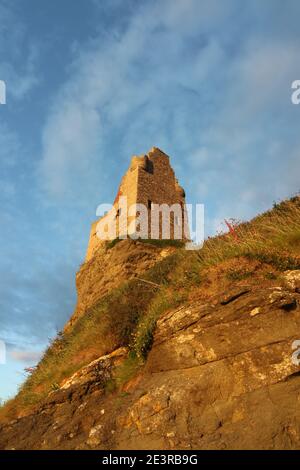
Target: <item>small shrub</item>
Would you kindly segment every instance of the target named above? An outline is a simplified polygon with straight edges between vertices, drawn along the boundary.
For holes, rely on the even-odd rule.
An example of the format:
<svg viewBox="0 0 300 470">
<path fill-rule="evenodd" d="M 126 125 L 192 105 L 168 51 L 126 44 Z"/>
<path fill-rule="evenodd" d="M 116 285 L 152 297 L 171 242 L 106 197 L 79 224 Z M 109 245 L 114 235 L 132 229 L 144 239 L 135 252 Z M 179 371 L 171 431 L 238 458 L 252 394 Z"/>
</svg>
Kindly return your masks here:
<svg viewBox="0 0 300 470">
<path fill-rule="evenodd" d="M 108 250 L 113 248 L 116 244 L 120 242 L 123 239 L 121 239 L 117 237 L 117 238 L 114 239 L 110 241 L 106 242 L 106 249 L 108 249 Z"/>
<path fill-rule="evenodd" d="M 165 258 L 161 261 L 155 264 L 146 274 L 144 278 L 148 280 L 161 285 L 167 285 L 170 281 L 170 277 L 173 271 L 177 265 L 179 260 L 178 254 L 175 253 Z"/>
<path fill-rule="evenodd" d="M 278 277 L 276 273 L 271 272 L 267 272 L 265 275 L 265 278 L 268 280 L 276 280 Z"/>
<path fill-rule="evenodd" d="M 127 346 L 130 342 L 137 323 L 141 316 L 145 311 L 152 298 L 155 296 L 155 291 L 153 287 L 138 280 L 132 279 L 134 280 L 128 282 L 122 289 L 117 289 L 107 298 L 106 311 L 105 315 L 107 326 L 107 330 L 111 332 L 116 339 L 119 346 Z"/>
<path fill-rule="evenodd" d="M 114 377 L 115 382 L 117 388 L 120 388 L 134 377 L 135 377 L 138 371 L 141 367 L 143 363 L 141 361 L 137 356 L 134 351 L 131 351 L 128 356 L 123 363 L 118 366 L 115 372 Z"/>
<path fill-rule="evenodd" d="M 157 321 L 162 314 L 171 308 L 175 308 L 182 303 L 182 297 L 180 293 L 171 291 L 169 294 L 166 292 L 162 292 L 157 296 L 149 307 L 149 309 L 146 314 L 139 323 L 134 337 L 134 341 L 132 347 L 138 358 L 145 359 L 152 345 L 153 340 L 153 336 Z"/>
</svg>

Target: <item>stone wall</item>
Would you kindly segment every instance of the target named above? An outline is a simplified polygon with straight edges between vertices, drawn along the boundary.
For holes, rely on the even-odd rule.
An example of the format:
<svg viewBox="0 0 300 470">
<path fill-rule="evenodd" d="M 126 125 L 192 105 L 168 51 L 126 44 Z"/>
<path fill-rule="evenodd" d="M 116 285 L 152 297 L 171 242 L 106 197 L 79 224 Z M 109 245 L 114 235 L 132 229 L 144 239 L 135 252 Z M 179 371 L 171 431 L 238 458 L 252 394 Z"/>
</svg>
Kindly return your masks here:
<svg viewBox="0 0 300 470">
<path fill-rule="evenodd" d="M 107 226 L 107 228 L 115 225 L 116 230 L 113 236 L 107 235 L 107 239 L 113 239 L 117 237 L 125 237 L 127 234 L 127 226 L 129 236 L 139 231 L 138 218 L 132 215 L 128 216 L 127 212 L 128 208 L 134 204 L 144 204 L 148 209 L 148 232 L 147 237 L 150 237 L 151 230 L 151 204 L 166 204 L 170 206 L 176 204 L 180 204 L 179 215 L 170 214 L 170 238 L 175 238 L 185 239 L 183 228 L 183 216 L 185 204 L 185 194 L 183 189 L 179 185 L 169 161 L 169 157 L 158 148 L 153 147 L 147 155 L 137 156 L 133 156 L 129 168 L 123 177 L 115 200 L 113 206 L 115 208 L 106 215 L 92 224 L 86 258 L 87 262 L 94 256 L 95 252 L 103 246 L 103 240 L 99 239 L 96 232 L 98 221 Z M 121 207 L 122 196 L 127 196 L 127 209 Z M 162 238 L 161 222 L 160 224 L 157 238 Z M 174 225 L 177 224 L 178 234 L 174 237 Z"/>
<path fill-rule="evenodd" d="M 138 168 L 132 169 L 130 167 L 126 174 L 123 177 L 115 200 L 113 206 L 117 212 L 118 208 L 119 202 L 119 197 L 125 195 L 127 196 L 128 205 L 135 203 L 137 198 L 137 188 L 138 172 Z M 104 243 L 97 235 L 97 225 L 100 220 L 105 224 L 111 224 L 111 220 L 115 219 L 111 210 L 108 214 L 99 219 L 92 223 L 89 240 L 86 257 L 85 261 L 89 261 L 94 255 L 96 251 L 102 248 Z M 124 233 L 117 220 L 116 228 L 117 232 L 116 236 L 120 235 L 120 232 Z M 107 240 L 112 239 L 108 235 Z"/>
<path fill-rule="evenodd" d="M 182 207 L 182 215 L 185 202 L 185 195 L 184 191 L 179 185 L 169 161 L 169 157 L 159 149 L 153 147 L 147 155 L 148 165 L 148 171 L 143 168 L 140 168 L 138 178 L 137 198 L 139 203 L 146 205 L 149 209 L 149 234 L 150 236 L 151 214 L 151 204 L 166 204 L 170 206 L 177 204 Z M 171 238 L 174 238 L 174 214 L 171 214 L 170 220 L 171 222 Z M 161 224 L 160 222 L 159 233 L 159 238 L 162 238 Z M 181 237 L 183 240 L 184 236 L 181 230 Z"/>
</svg>

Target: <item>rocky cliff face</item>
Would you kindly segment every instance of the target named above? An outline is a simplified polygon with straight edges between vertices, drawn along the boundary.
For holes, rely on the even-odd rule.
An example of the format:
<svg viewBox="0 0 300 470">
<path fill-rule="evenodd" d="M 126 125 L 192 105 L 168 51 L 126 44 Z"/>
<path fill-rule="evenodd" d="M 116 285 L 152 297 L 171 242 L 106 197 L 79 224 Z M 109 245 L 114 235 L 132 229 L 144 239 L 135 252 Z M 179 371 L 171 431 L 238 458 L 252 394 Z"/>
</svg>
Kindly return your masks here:
<svg viewBox="0 0 300 470">
<path fill-rule="evenodd" d="M 115 245 L 113 250 L 107 250 L 104 246 L 97 251 L 93 258 L 82 265 L 76 276 L 77 300 L 77 304 L 73 314 L 65 328 L 69 330 L 80 317 L 92 307 L 106 294 L 126 281 L 137 276 L 146 271 L 157 262 L 161 259 L 167 256 L 174 250 L 170 247 L 159 249 L 152 245 L 128 240 L 121 240 Z"/>
<path fill-rule="evenodd" d="M 0 430 L 0 447 L 6 449 L 96 449 L 247 449 L 295 449 L 300 447 L 300 368 L 297 364 L 294 341 L 300 339 L 300 271 L 285 272 L 278 281 L 257 283 L 258 274 L 246 282 L 234 283 L 224 291 L 218 289 L 204 301 L 200 298 L 167 312 L 158 320 L 152 348 L 146 362 L 130 380 L 118 391 L 108 391 L 105 384 L 112 378 L 116 367 L 127 357 L 127 348 L 121 348 L 92 362 L 64 382 L 59 390 L 51 393 L 30 415 L 2 426 Z"/>
<path fill-rule="evenodd" d="M 207 240 L 200 252 L 189 252 L 179 247 L 144 244 L 140 242 L 122 241 L 105 249 L 82 267 L 77 277 L 78 303 L 74 314 L 64 331 L 53 343 L 16 398 L 0 409 L 0 449 L 300 449 L 300 198 L 296 197 L 277 205 L 274 209 L 235 229 L 234 237 L 230 234 Z"/>
<path fill-rule="evenodd" d="M 134 448 L 136 439 L 141 447 L 214 449 L 245 448 L 296 448 L 300 446 L 300 423 L 299 402 L 300 368 L 292 363 L 293 341 L 299 337 L 300 327 L 299 293 L 286 291 L 282 286 L 268 288 L 245 288 L 228 292 L 223 296 L 212 298 L 209 303 L 198 302 L 167 313 L 158 322 L 154 344 L 146 365 L 147 374 L 138 386 L 148 392 L 134 400 L 129 409 L 119 420 L 121 428 L 117 444 L 121 447 L 125 445 Z"/>
</svg>

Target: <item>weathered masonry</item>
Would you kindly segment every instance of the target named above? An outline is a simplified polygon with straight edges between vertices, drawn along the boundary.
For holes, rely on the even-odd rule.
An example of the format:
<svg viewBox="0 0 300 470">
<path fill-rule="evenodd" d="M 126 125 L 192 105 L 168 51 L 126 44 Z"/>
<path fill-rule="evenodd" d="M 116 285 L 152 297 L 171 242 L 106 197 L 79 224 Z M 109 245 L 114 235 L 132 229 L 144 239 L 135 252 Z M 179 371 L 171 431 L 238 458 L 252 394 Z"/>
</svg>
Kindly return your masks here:
<svg viewBox="0 0 300 470">
<path fill-rule="evenodd" d="M 151 218 L 153 214 L 152 208 L 156 205 L 167 205 L 170 209 L 175 203 L 177 208 L 180 206 L 180 213 L 170 210 L 170 238 L 175 238 L 185 240 L 187 239 L 187 221 L 185 206 L 185 192 L 176 179 L 175 174 L 170 164 L 168 155 L 157 148 L 153 147 L 146 155 L 132 157 L 130 165 L 126 173 L 123 177 L 116 197 L 113 206 L 114 215 L 112 218 L 112 210 L 92 224 L 87 252 L 86 261 L 92 258 L 96 250 L 103 244 L 103 240 L 98 238 L 97 231 L 98 223 L 110 225 L 113 221 L 116 225 L 116 236 L 121 237 L 138 233 L 139 217 L 139 211 L 138 207 L 134 214 L 128 209 L 135 204 L 142 205 L 147 208 L 148 214 L 148 225 L 147 238 L 151 236 Z M 154 238 L 164 238 L 161 225 L 162 221 L 160 216 L 158 232 Z M 124 215 L 124 207 L 120 204 L 126 196 L 127 206 Z M 107 239 L 113 239 L 108 236 Z"/>
</svg>

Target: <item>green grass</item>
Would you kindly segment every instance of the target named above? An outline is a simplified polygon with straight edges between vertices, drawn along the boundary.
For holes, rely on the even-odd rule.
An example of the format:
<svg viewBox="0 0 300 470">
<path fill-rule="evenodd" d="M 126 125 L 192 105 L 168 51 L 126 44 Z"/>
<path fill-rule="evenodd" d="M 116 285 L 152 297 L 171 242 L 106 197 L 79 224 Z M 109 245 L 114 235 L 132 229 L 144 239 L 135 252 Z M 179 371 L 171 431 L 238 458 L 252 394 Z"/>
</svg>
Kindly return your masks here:
<svg viewBox="0 0 300 470">
<path fill-rule="evenodd" d="M 240 256 L 250 259 L 255 259 L 265 263 L 271 264 L 279 270 L 294 269 L 300 269 L 300 200 L 298 196 L 290 200 L 277 204 L 274 209 L 258 216 L 250 222 L 238 224 L 235 229 L 237 240 L 230 234 L 223 235 L 206 240 L 203 247 L 198 254 L 202 266 L 210 266 L 215 265 L 225 260 Z"/>
<path fill-rule="evenodd" d="M 163 240 L 157 239 L 146 239 L 138 238 L 136 241 L 140 242 L 138 243 L 143 243 L 152 245 L 161 248 L 168 247 L 183 248 L 185 244 L 184 242 L 180 240 L 164 239 Z M 106 242 L 106 249 L 111 249 L 123 239 L 118 238 L 116 238 L 110 241 Z"/>
<path fill-rule="evenodd" d="M 142 368 L 143 363 L 137 356 L 134 351 L 130 351 L 128 356 L 116 369 L 114 376 L 114 380 L 116 389 L 121 388 L 125 384 L 131 379 L 136 376 L 137 372 Z"/>
<path fill-rule="evenodd" d="M 180 294 L 176 293 L 171 294 L 166 290 L 159 293 L 149 307 L 149 309 L 139 322 L 136 330 L 132 347 L 138 358 L 145 359 L 152 345 L 153 340 L 153 336 L 157 321 L 164 312 L 179 305 L 185 300 Z"/>
<path fill-rule="evenodd" d="M 180 240 L 164 239 L 138 239 L 137 241 L 141 243 L 150 244 L 160 248 L 169 247 L 182 248 L 186 245 L 185 244 L 184 242 Z"/>
<path fill-rule="evenodd" d="M 268 272 L 265 274 L 265 278 L 268 280 L 275 280 L 279 277 L 278 276 L 276 273 L 272 272 Z"/>
<path fill-rule="evenodd" d="M 138 357 L 145 358 L 152 345 L 153 335 L 158 318 L 167 310 L 184 303 L 190 291 L 196 286 L 200 286 L 204 275 L 205 269 L 217 265 L 225 260 L 241 257 L 252 260 L 256 260 L 270 265 L 280 272 L 289 269 L 300 269 L 300 248 L 298 243 L 300 230 L 300 199 L 296 197 L 289 201 L 285 201 L 278 205 L 273 210 L 259 216 L 249 223 L 239 224 L 236 228 L 237 239 L 228 234 L 208 239 L 201 250 L 189 252 L 182 250 L 176 254 L 176 265 L 172 270 L 172 276 L 166 286 L 156 297 L 145 314 L 138 323 L 134 343 L 134 349 Z M 227 279 L 233 281 L 241 280 L 251 277 L 252 271 L 231 269 L 226 274 Z M 272 273 L 272 279 L 276 278 L 276 274 Z"/>
<path fill-rule="evenodd" d="M 119 243 L 122 239 L 121 239 L 117 237 L 118 238 L 112 239 L 114 240 L 108 241 L 106 242 L 106 246 L 105 244 L 107 250 L 111 249 Z"/>
</svg>

